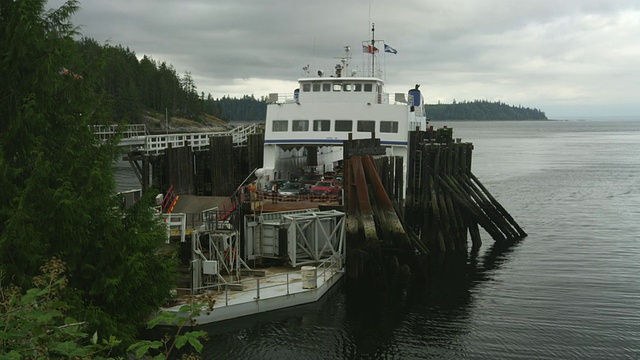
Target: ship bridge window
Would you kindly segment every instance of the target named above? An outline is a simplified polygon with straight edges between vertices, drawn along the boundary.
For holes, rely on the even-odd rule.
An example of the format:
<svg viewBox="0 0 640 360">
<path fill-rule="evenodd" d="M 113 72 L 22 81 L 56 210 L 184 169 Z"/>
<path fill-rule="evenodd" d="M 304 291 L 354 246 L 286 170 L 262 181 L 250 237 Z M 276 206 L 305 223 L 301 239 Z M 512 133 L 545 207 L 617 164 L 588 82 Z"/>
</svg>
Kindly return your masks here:
<svg viewBox="0 0 640 360">
<path fill-rule="evenodd" d="M 367 92 L 372 92 L 373 87 L 372 84 L 368 83 L 369 84 L 364 84 L 364 91 Z"/>
<path fill-rule="evenodd" d="M 396 121 L 381 121 L 380 124 L 380 132 L 383 133 L 398 133 L 398 122 Z"/>
<path fill-rule="evenodd" d="M 274 120 L 272 124 L 272 131 L 275 132 L 284 132 L 288 131 L 288 120 Z"/>
<path fill-rule="evenodd" d="M 336 120 L 335 123 L 335 131 L 348 132 L 352 131 L 352 120 Z"/>
<path fill-rule="evenodd" d="M 334 92 L 338 92 L 341 91 L 342 86 L 343 85 L 339 83 L 335 83 L 334 85 L 333 83 L 333 90 Z"/>
<path fill-rule="evenodd" d="M 325 92 L 330 92 L 331 90 L 331 84 L 329 83 L 323 83 L 322 86 L 322 91 Z"/>
<path fill-rule="evenodd" d="M 360 132 L 375 132 L 375 121 L 367 120 L 360 120 L 358 121 L 357 122 L 357 131 Z"/>
<path fill-rule="evenodd" d="M 343 84 L 343 91 L 353 91 L 353 86 L 355 85 L 351 84 Z"/>
<path fill-rule="evenodd" d="M 356 83 L 358 84 L 354 84 L 354 91 L 359 92 L 363 91 L 362 90 L 362 84 Z"/>
<path fill-rule="evenodd" d="M 331 121 L 329 120 L 313 120 L 313 131 L 330 131 L 330 125 Z"/>
<path fill-rule="evenodd" d="M 319 83 L 313 83 L 313 92 L 320 92 L 321 88 L 321 84 Z"/>
<path fill-rule="evenodd" d="M 305 84 L 302 84 L 302 88 L 303 92 L 310 92 L 311 90 L 311 84 L 307 83 L 303 83 Z"/>
<path fill-rule="evenodd" d="M 292 123 L 292 131 L 308 131 L 309 129 L 309 120 L 293 120 Z"/>
</svg>

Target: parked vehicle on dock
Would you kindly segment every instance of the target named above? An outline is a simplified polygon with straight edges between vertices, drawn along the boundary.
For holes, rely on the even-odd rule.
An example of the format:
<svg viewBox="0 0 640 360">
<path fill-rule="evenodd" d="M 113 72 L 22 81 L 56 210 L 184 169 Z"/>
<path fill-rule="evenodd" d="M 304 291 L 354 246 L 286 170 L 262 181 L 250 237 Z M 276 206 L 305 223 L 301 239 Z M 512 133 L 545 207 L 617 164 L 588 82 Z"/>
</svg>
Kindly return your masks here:
<svg viewBox="0 0 640 360">
<path fill-rule="evenodd" d="M 277 189 L 277 193 L 278 192 L 290 181 L 286 180 L 272 180 L 267 183 L 264 190 L 265 192 L 270 193 L 275 192 L 273 191 Z"/>
<path fill-rule="evenodd" d="M 332 171 L 326 171 L 323 176 L 323 180 L 332 180 L 336 174 L 336 172 Z"/>
<path fill-rule="evenodd" d="M 303 174 L 298 181 L 300 183 L 307 185 L 310 187 L 314 185 L 323 178 L 320 174 Z"/>
<path fill-rule="evenodd" d="M 318 181 L 310 190 L 310 194 L 321 195 L 337 195 L 339 191 L 340 191 L 342 187 L 334 181 L 328 180 L 323 181 Z"/>
<path fill-rule="evenodd" d="M 297 182 L 288 182 L 283 185 L 278 191 L 279 196 L 288 197 L 300 195 L 304 195 L 309 194 L 309 189 L 304 184 Z"/>
</svg>

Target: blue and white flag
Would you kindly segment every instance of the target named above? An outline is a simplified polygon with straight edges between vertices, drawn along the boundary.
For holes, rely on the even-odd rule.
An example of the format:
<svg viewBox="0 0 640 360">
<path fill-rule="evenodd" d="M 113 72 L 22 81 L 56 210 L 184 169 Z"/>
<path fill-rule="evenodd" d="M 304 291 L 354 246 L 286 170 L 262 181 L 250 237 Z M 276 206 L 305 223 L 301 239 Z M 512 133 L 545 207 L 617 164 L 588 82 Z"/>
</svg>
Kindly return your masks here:
<svg viewBox="0 0 640 360">
<path fill-rule="evenodd" d="M 384 44 L 384 51 L 388 53 L 397 54 L 397 50 L 386 44 Z"/>
</svg>

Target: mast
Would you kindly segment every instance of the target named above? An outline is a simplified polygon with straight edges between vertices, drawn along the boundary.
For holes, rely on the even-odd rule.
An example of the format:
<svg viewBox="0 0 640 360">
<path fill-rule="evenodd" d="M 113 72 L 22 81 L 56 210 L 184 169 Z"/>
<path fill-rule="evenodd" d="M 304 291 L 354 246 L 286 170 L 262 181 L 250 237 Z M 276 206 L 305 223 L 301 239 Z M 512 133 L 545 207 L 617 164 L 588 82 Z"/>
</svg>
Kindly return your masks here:
<svg viewBox="0 0 640 360">
<path fill-rule="evenodd" d="M 372 29 L 371 52 L 372 63 L 371 70 L 372 71 L 371 76 L 374 77 L 375 77 L 375 30 L 375 25 L 376 24 L 372 23 Z"/>
</svg>

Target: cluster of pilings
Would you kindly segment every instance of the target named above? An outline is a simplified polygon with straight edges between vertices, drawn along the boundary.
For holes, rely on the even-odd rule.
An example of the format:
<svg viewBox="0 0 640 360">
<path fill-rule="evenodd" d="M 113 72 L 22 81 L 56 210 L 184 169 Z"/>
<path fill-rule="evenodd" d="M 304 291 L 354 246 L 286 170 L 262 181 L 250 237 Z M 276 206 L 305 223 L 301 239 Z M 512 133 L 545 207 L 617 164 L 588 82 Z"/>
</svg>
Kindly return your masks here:
<svg viewBox="0 0 640 360">
<path fill-rule="evenodd" d="M 460 142 L 460 138 L 454 141 L 451 128 L 444 128 L 435 131 L 411 132 L 409 150 L 407 198 L 405 205 L 405 219 L 411 228 L 420 234 L 423 241 L 430 249 L 441 252 L 450 251 L 467 251 L 467 233 L 471 238 L 473 246 L 478 248 L 481 244 L 479 225 L 496 241 L 501 242 L 519 239 L 527 235 L 498 201 L 489 192 L 471 171 L 473 144 Z"/>
<path fill-rule="evenodd" d="M 383 287 L 388 284 L 401 283 L 406 280 L 416 264 L 416 257 L 428 255 L 428 251 L 424 243 L 410 231 L 408 231 L 387 193 L 371 155 L 365 156 L 354 156 L 348 159 L 346 169 L 347 203 L 347 234 L 349 239 L 347 254 L 347 271 L 349 278 Z"/>
<path fill-rule="evenodd" d="M 508 242 L 523 238 L 527 235 L 512 217 L 471 172 L 473 144 L 453 139 L 452 129 L 446 128 L 411 132 L 408 153 L 406 193 L 403 210 L 400 206 L 402 198 L 398 195 L 395 166 L 389 167 L 390 160 L 382 161 L 376 158 L 377 168 L 371 156 L 353 156 L 346 161 L 348 232 L 350 236 L 348 268 L 349 277 L 353 279 L 392 283 L 402 274 L 421 272 L 426 268 L 427 254 L 453 252 L 467 253 L 469 235 L 475 248 L 481 245 L 480 226 L 497 242 Z M 387 171 L 380 171 L 379 165 L 385 166 Z"/>
</svg>

